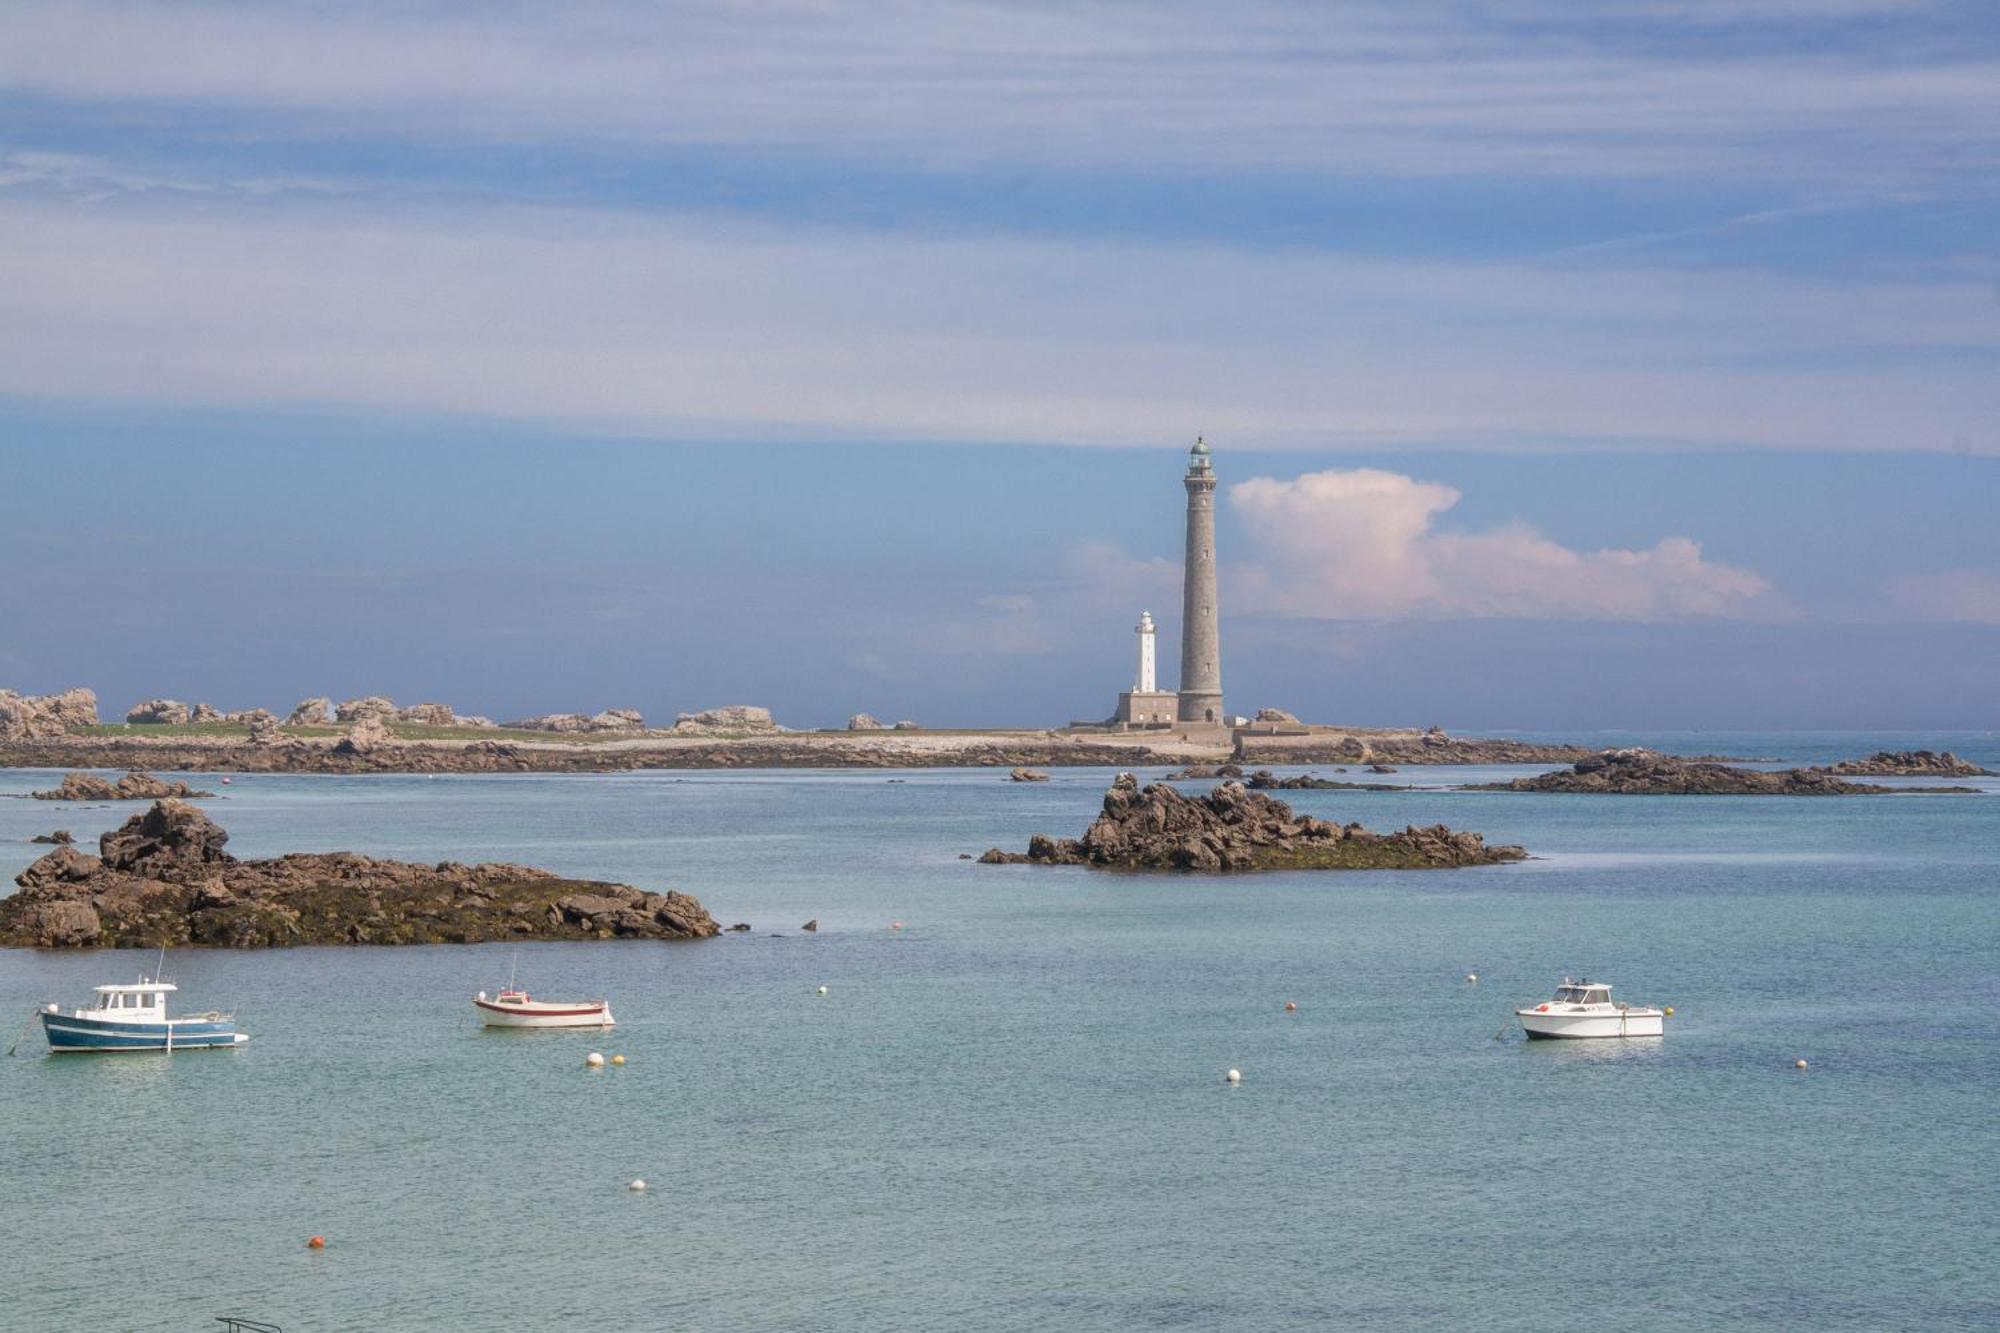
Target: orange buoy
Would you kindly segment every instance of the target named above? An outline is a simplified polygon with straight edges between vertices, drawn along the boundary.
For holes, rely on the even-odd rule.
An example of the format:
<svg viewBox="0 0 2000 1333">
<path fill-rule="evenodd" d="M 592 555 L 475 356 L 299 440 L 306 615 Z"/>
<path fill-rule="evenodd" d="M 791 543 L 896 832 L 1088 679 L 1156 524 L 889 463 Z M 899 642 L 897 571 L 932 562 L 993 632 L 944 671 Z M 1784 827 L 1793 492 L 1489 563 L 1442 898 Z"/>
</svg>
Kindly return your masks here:
<svg viewBox="0 0 2000 1333">
<path fill-rule="evenodd" d="M 308 1249 L 324 1249 L 327 1244 L 323 1236 L 315 1235 L 310 1238 L 306 1244 Z"/>
<path fill-rule="evenodd" d="M 1284 1012 L 1296 1012 L 1298 1007 L 1296 1002 L 1287 1000 L 1284 1005 Z"/>
</svg>

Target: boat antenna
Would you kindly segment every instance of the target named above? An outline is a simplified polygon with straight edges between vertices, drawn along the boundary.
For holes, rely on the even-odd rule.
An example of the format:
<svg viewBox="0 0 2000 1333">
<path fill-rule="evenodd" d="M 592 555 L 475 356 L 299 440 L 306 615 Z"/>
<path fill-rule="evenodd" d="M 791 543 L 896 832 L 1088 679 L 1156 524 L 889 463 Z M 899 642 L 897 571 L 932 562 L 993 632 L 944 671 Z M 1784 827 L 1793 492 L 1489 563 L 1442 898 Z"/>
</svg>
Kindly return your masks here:
<svg viewBox="0 0 2000 1333">
<path fill-rule="evenodd" d="M 515 980 L 518 964 L 518 948 L 514 951 L 510 967 L 510 974 L 508 988 L 510 991 L 515 989 Z"/>
</svg>

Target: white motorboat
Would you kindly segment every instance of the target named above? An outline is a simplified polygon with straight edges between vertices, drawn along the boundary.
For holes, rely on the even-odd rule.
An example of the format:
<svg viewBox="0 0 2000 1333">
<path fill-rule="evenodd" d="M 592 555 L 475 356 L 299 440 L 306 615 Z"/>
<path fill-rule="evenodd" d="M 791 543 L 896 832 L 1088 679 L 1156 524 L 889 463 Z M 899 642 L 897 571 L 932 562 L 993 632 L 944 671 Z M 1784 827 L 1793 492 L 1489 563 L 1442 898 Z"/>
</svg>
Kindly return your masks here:
<svg viewBox="0 0 2000 1333">
<path fill-rule="evenodd" d="M 1610 984 L 1584 979 L 1580 981 L 1563 980 L 1549 1001 L 1515 1011 L 1527 1036 L 1532 1039 L 1663 1037 L 1666 1009 L 1613 1002 Z"/>
<path fill-rule="evenodd" d="M 484 1026 L 516 1028 L 608 1028 L 616 1024 L 606 999 L 598 999 L 563 1002 L 533 999 L 528 993 L 510 986 L 489 999 L 484 991 L 478 992 L 473 1000 Z"/>
</svg>

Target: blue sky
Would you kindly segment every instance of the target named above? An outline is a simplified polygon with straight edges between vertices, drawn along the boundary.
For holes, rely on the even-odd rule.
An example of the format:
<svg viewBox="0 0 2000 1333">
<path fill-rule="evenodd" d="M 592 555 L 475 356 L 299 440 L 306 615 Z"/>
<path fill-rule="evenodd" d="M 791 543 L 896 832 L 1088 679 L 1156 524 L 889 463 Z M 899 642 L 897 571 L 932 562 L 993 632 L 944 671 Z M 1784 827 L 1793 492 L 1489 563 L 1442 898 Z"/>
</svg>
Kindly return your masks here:
<svg viewBox="0 0 2000 1333">
<path fill-rule="evenodd" d="M 1228 693 L 1337 720 L 1524 726 L 1995 726 L 2000 651 L 2000 17 L 1986 4 L 1901 0 L 1648 0 L 1606 9 L 1524 0 L 1513 4 L 527 6 L 38 4 L 0 12 L 0 655 L 0 685 L 99 688 L 108 711 L 155 692 L 237 706 L 382 691 L 495 713 L 635 704 L 653 713 L 761 701 L 803 725 L 864 710 L 943 723 L 1049 722 L 1104 713 L 1124 678 L 1133 615 L 1172 612 L 1181 454 L 1198 431 L 1219 447 Z"/>
</svg>

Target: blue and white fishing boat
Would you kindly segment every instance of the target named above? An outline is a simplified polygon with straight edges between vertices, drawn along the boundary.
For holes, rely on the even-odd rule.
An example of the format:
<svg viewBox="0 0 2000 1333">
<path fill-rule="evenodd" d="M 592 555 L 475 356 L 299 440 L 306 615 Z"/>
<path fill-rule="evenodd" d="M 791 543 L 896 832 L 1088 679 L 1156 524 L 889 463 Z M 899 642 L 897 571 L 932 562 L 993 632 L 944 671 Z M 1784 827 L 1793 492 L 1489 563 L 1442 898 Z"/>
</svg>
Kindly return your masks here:
<svg viewBox="0 0 2000 1333">
<path fill-rule="evenodd" d="M 64 1011 L 54 1003 L 46 1006 L 40 1016 L 51 1052 L 173 1051 L 232 1047 L 249 1041 L 249 1036 L 236 1030 L 233 1015 L 216 1012 L 169 1018 L 166 1011 L 166 995 L 177 990 L 175 984 L 145 980 L 135 984 L 95 986 L 93 1007 Z"/>
</svg>

